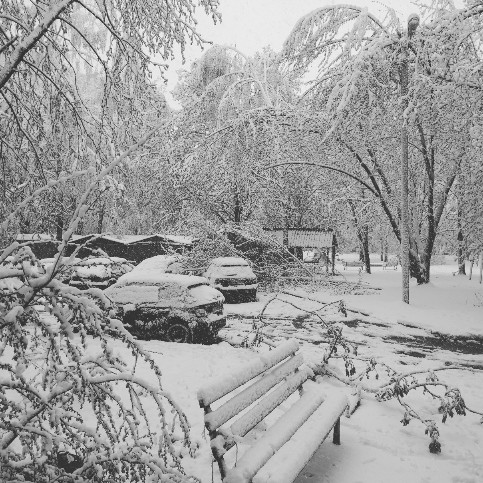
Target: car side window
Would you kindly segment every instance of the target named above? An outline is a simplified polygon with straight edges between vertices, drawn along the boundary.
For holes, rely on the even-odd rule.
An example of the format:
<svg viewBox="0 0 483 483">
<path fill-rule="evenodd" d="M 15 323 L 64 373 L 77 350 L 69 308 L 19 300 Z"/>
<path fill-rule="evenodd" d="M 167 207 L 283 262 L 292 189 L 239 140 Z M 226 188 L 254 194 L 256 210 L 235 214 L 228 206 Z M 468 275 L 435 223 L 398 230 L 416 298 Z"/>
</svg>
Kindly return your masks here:
<svg viewBox="0 0 483 483">
<path fill-rule="evenodd" d="M 158 287 L 156 287 L 158 291 L 158 296 L 159 302 L 165 304 L 169 305 L 174 301 L 178 301 L 186 296 L 186 289 L 177 285 L 173 284 L 165 284 Z"/>
<path fill-rule="evenodd" d="M 134 285 L 126 288 L 131 288 L 130 298 L 135 297 L 133 298 L 139 299 L 134 302 L 143 303 L 158 303 L 158 287 L 149 285 Z"/>
<path fill-rule="evenodd" d="M 115 288 L 112 293 L 118 303 L 131 303 L 135 304 L 152 303 L 158 303 L 158 287 L 146 285 L 133 284 Z"/>
</svg>

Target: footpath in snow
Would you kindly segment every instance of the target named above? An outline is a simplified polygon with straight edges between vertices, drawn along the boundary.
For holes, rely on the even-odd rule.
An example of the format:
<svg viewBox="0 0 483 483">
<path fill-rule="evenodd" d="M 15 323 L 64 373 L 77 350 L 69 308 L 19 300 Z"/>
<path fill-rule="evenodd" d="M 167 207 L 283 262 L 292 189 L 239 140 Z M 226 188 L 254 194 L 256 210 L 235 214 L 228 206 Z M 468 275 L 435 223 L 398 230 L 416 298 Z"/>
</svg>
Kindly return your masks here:
<svg viewBox="0 0 483 483">
<path fill-rule="evenodd" d="M 436 265 L 431 268 L 431 283 L 418 286 L 413 278 L 410 283 L 410 305 L 403 303 L 401 292 L 401 267 L 396 270 L 390 269 L 384 270 L 380 267 L 373 267 L 371 275 L 354 268 L 343 269 L 339 262 L 335 267 L 340 275 L 334 279 L 354 283 L 361 283 L 357 294 L 311 293 L 311 296 L 324 301 L 334 301 L 342 298 L 351 308 L 358 309 L 385 324 L 394 326 L 400 325 L 453 335 L 470 335 L 483 336 L 483 284 L 478 284 L 478 277 L 474 274 L 471 281 L 468 276 L 452 275 L 457 269 L 456 264 Z M 262 295 L 257 303 L 232 305 L 227 306 L 228 313 L 257 316 L 270 295 Z M 289 317 L 298 312 L 286 305 L 279 305 L 278 311 L 273 307 L 268 313 L 274 316 Z"/>
</svg>

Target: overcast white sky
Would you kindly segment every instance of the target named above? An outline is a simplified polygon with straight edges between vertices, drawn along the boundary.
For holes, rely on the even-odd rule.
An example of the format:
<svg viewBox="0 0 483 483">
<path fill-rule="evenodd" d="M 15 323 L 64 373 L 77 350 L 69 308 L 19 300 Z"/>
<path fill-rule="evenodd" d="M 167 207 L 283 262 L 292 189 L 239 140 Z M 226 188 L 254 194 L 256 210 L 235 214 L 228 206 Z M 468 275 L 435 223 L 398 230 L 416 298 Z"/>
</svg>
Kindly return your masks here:
<svg viewBox="0 0 483 483">
<path fill-rule="evenodd" d="M 235 46 L 246 55 L 251 55 L 269 45 L 276 51 L 280 51 L 283 43 L 299 18 L 318 8 L 329 5 L 335 5 L 343 3 L 360 6 L 365 6 L 380 18 L 384 15 L 380 5 L 384 4 L 395 9 L 402 21 L 406 20 L 409 14 L 418 10 L 410 0 L 385 0 L 381 2 L 370 0 L 349 0 L 345 1 L 325 0 L 220 0 L 220 11 L 222 15 L 222 22 L 216 25 L 199 9 L 197 10 L 198 30 L 206 40 L 219 44 Z M 171 63 L 167 73 L 168 84 L 166 88 L 168 101 L 173 107 L 177 106 L 168 93 L 177 82 L 176 71 L 181 68 L 188 68 L 192 61 L 200 57 L 202 53 L 201 49 L 190 46 L 185 53 L 186 62 L 183 67 L 180 55 Z"/>
</svg>

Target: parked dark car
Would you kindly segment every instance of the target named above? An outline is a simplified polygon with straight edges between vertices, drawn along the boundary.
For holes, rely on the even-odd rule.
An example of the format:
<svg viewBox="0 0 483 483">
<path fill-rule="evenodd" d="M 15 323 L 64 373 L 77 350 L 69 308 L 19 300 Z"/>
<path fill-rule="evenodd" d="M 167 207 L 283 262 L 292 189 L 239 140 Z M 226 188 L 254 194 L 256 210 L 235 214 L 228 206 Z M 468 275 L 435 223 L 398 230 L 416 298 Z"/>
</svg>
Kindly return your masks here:
<svg viewBox="0 0 483 483">
<path fill-rule="evenodd" d="M 256 297 L 258 285 L 256 276 L 245 259 L 236 257 L 220 257 L 212 260 L 204 275 L 208 280 L 211 286 L 218 290 L 224 295 L 227 302 L 235 303 L 256 301 Z"/>
<path fill-rule="evenodd" d="M 210 342 L 214 340 L 219 330 L 226 325 L 226 318 L 223 313 L 224 296 L 210 286 L 205 278 L 178 274 L 155 273 L 151 271 L 134 270 L 122 276 L 116 283 L 105 290 L 105 294 L 118 306 L 121 318 L 133 335 L 146 339 L 156 338 L 172 342 Z"/>
</svg>

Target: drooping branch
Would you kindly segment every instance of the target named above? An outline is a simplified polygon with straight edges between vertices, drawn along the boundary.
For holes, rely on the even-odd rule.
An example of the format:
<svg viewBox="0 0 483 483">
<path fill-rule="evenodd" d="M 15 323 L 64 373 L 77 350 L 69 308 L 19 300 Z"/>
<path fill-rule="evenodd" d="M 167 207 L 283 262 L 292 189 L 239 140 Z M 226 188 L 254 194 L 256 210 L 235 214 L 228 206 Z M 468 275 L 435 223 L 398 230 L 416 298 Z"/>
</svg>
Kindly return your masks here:
<svg viewBox="0 0 483 483">
<path fill-rule="evenodd" d="M 376 197 L 379 197 L 379 193 L 378 193 L 369 185 L 358 177 L 348 172 L 336 167 L 328 165 L 323 165 L 318 163 L 308 162 L 284 162 L 264 167 L 263 170 L 274 169 L 278 167 L 295 165 L 315 167 L 341 173 L 353 179 L 366 188 Z"/>
<path fill-rule="evenodd" d="M 73 4 L 75 0 L 60 0 L 59 2 L 51 5 L 38 24 L 27 37 L 24 38 L 15 48 L 0 71 L 0 91 L 14 74 L 17 68 L 27 54 L 47 32 L 51 26 L 57 19 L 69 6 Z"/>
<path fill-rule="evenodd" d="M 362 168 L 366 173 L 371 181 L 374 187 L 371 191 L 375 196 L 379 198 L 382 207 L 387 216 L 396 237 L 400 242 L 401 236 L 400 232 L 399 227 L 394 217 L 374 175 L 371 170 L 367 165 L 359 154 L 354 148 L 344 141 L 340 139 L 338 139 L 351 153 L 356 159 Z"/>
</svg>

